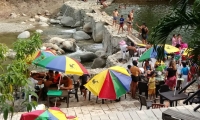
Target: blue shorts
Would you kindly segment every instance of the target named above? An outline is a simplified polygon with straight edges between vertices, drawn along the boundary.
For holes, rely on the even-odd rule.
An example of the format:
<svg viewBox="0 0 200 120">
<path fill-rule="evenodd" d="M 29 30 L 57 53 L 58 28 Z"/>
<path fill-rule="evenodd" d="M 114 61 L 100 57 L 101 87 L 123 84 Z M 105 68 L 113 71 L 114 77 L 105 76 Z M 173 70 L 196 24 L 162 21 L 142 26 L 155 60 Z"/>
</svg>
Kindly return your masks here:
<svg viewBox="0 0 200 120">
<path fill-rule="evenodd" d="M 113 20 L 117 20 L 117 17 L 113 17 Z"/>
</svg>

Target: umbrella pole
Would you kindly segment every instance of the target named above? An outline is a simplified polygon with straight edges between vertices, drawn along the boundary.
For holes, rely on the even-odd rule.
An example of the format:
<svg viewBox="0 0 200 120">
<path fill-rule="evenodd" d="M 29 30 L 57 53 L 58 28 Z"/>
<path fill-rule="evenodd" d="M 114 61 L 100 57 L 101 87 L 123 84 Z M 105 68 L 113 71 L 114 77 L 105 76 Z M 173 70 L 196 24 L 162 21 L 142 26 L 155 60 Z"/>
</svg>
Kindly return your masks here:
<svg viewBox="0 0 200 120">
<path fill-rule="evenodd" d="M 60 77 L 58 86 L 58 90 L 60 90 L 60 88 L 61 76 Z M 57 101 L 57 96 L 56 98 L 54 107 L 56 107 Z"/>
</svg>

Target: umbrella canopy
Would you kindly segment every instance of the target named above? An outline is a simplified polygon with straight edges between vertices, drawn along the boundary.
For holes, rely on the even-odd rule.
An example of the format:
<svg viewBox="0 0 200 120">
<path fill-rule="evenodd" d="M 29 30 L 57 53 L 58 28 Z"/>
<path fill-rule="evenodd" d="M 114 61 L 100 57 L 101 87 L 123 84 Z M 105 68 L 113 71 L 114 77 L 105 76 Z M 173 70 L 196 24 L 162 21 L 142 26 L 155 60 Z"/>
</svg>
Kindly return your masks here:
<svg viewBox="0 0 200 120">
<path fill-rule="evenodd" d="M 157 52 L 154 47 L 151 47 L 151 48 L 144 52 L 139 59 L 139 62 L 141 62 L 150 58 L 156 58 L 157 56 Z M 179 49 L 173 46 L 166 44 L 165 45 L 164 52 L 167 53 L 172 53 L 180 51 L 179 50 Z M 160 47 L 159 45 L 158 47 Z"/>
<path fill-rule="evenodd" d="M 99 98 L 106 99 L 114 100 L 118 98 L 127 92 L 130 88 L 130 84 L 132 80 L 129 74 L 125 68 L 117 66 L 115 66 L 108 68 L 108 69 L 101 72 L 92 78 L 85 86 L 85 87 L 95 95 L 99 97 Z"/>
<path fill-rule="evenodd" d="M 65 113 L 63 113 L 60 109 L 56 107 L 51 107 L 53 108 L 50 108 L 46 110 L 38 110 L 22 114 L 20 120 L 67 120 Z"/>
<path fill-rule="evenodd" d="M 84 74 L 88 74 L 88 72 L 81 63 L 76 60 L 66 56 L 49 56 L 42 60 L 37 62 L 33 62 L 38 66 L 43 67 L 50 70 L 53 70 L 61 72 L 68 74 L 80 75 L 80 76 Z"/>
<path fill-rule="evenodd" d="M 36 52 L 32 55 L 28 56 L 27 59 L 29 62 L 30 63 L 34 61 L 36 62 L 41 60 L 47 57 L 51 56 L 55 56 L 57 54 L 55 53 L 50 49 L 45 49 L 47 50 L 40 50 Z"/>
<path fill-rule="evenodd" d="M 155 49 L 153 47 L 149 49 L 143 53 L 140 57 L 138 61 L 141 62 L 146 60 L 150 58 L 156 58 L 157 57 L 157 53 Z"/>
<path fill-rule="evenodd" d="M 185 56 L 190 55 L 190 52 L 194 49 L 190 48 L 186 48 L 188 49 L 185 49 L 182 55 Z"/>
<path fill-rule="evenodd" d="M 180 51 L 179 50 L 179 49 L 171 45 L 167 44 L 165 44 L 165 48 L 164 49 L 166 53 L 172 53 Z"/>
</svg>

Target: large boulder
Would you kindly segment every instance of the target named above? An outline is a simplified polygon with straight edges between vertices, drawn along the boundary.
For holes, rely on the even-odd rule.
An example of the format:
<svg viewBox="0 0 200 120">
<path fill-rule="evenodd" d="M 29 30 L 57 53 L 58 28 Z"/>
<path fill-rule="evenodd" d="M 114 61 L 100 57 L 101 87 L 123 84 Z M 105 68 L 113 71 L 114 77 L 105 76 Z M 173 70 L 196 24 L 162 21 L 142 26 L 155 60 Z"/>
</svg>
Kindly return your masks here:
<svg viewBox="0 0 200 120">
<path fill-rule="evenodd" d="M 75 39 L 71 38 L 69 39 L 65 40 L 67 41 L 62 42 L 62 45 L 61 43 L 60 48 L 67 52 L 67 51 L 74 52 L 76 51 L 76 43 Z"/>
<path fill-rule="evenodd" d="M 103 29 L 104 23 L 102 22 L 98 22 L 96 23 L 95 21 L 95 24 L 93 20 L 93 27 L 92 32 L 93 30 L 92 35 L 92 36 L 94 40 L 94 42 L 98 43 L 102 42 L 103 38 L 103 33 L 104 27 Z"/>
<path fill-rule="evenodd" d="M 95 58 L 93 62 L 91 67 L 92 69 L 99 68 L 104 68 L 106 65 L 106 59 L 99 57 L 97 58 Z"/>
<path fill-rule="evenodd" d="M 30 32 L 29 31 L 25 31 L 21 33 L 20 33 L 17 38 L 19 39 L 23 39 L 31 37 L 30 36 Z"/>
<path fill-rule="evenodd" d="M 98 57 L 97 55 L 91 52 L 92 53 L 87 53 L 80 56 L 81 63 L 82 62 L 92 62 L 94 59 Z"/>
<path fill-rule="evenodd" d="M 94 53 L 99 57 L 107 54 L 106 53 L 104 50 L 103 50 L 98 50 Z"/>
<path fill-rule="evenodd" d="M 83 27 L 83 31 L 87 33 L 92 33 L 92 26 L 91 22 L 86 23 Z"/>
<path fill-rule="evenodd" d="M 83 31 L 77 31 L 73 34 L 73 38 L 76 40 L 86 40 L 91 38 L 88 34 Z"/>
<path fill-rule="evenodd" d="M 74 26 L 74 19 L 71 17 L 64 17 L 61 19 L 61 23 L 63 26 L 70 27 Z"/>
</svg>

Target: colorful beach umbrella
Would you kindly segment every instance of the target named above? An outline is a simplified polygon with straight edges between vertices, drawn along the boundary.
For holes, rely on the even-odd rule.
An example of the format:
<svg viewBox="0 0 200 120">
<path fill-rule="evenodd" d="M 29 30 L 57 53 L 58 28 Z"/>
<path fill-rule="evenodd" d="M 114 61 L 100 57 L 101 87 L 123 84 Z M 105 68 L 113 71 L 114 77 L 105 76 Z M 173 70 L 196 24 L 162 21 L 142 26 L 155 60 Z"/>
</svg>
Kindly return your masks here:
<svg viewBox="0 0 200 120">
<path fill-rule="evenodd" d="M 32 55 L 28 56 L 27 59 L 28 63 L 32 63 L 34 60 L 36 62 L 41 60 L 47 57 L 51 56 L 55 56 L 56 54 L 54 51 L 50 49 L 45 49 L 47 50 L 40 50 L 36 52 Z"/>
<path fill-rule="evenodd" d="M 67 74 L 80 75 L 80 76 L 84 74 L 88 74 L 88 72 L 81 63 L 76 60 L 66 56 L 49 56 L 42 60 L 37 62 L 34 62 L 35 65 L 46 68 L 46 69 L 62 72 Z"/>
<path fill-rule="evenodd" d="M 108 68 L 108 69 L 101 72 L 95 76 L 90 80 L 89 81 L 85 86 L 85 87 L 95 95 L 99 97 L 99 98 L 106 99 L 114 100 L 118 98 L 130 90 L 130 84 L 132 80 L 130 76 L 130 75 L 125 68 L 117 66 L 115 66 Z"/>
<path fill-rule="evenodd" d="M 67 118 L 65 114 L 66 113 L 63 113 L 60 109 L 56 107 L 51 107 L 53 108 L 49 108 L 46 110 L 37 110 L 30 112 L 22 114 L 20 120 L 67 120 Z"/>
</svg>

